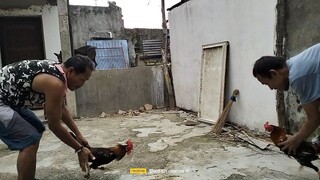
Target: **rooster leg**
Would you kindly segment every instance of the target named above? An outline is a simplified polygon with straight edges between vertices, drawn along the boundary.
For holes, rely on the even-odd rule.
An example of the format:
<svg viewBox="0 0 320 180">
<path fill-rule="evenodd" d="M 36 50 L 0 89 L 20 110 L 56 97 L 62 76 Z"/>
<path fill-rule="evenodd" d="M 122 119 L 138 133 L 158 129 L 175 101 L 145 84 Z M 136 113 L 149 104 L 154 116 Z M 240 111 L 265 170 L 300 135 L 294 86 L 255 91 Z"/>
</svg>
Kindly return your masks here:
<svg viewBox="0 0 320 180">
<path fill-rule="evenodd" d="M 87 179 L 91 178 L 90 177 L 90 173 L 88 172 L 83 176 Z"/>
<path fill-rule="evenodd" d="M 90 178 L 90 172 L 89 172 L 91 168 L 90 166 L 89 169 L 88 167 L 84 176 L 87 180 L 88 179 Z"/>
</svg>

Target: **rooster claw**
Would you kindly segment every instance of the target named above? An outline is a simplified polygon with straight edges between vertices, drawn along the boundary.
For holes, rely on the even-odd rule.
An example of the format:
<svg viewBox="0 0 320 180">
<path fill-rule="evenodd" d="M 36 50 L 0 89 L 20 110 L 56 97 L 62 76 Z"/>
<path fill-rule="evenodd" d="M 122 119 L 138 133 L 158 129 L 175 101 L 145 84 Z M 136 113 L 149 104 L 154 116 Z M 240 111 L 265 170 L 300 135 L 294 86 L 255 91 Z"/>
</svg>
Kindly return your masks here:
<svg viewBox="0 0 320 180">
<path fill-rule="evenodd" d="M 89 179 L 90 178 L 90 174 L 86 174 L 85 176 L 84 174 L 84 178 Z"/>
<path fill-rule="evenodd" d="M 88 169 L 84 176 L 84 178 L 89 179 L 90 177 L 90 173 Z"/>
</svg>

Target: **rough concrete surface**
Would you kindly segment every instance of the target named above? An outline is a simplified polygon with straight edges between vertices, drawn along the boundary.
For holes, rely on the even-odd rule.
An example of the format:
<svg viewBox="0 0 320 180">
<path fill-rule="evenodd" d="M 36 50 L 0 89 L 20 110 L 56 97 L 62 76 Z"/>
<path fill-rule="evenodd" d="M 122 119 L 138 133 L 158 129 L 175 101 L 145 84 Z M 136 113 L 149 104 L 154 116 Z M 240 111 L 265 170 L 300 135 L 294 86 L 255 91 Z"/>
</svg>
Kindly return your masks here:
<svg viewBox="0 0 320 180">
<path fill-rule="evenodd" d="M 83 118 L 76 121 L 81 131 L 89 142 L 91 146 L 111 146 L 120 141 L 124 141 L 130 138 L 134 144 L 134 150 L 132 154 L 119 161 L 115 161 L 106 166 L 105 170 L 91 170 L 91 179 L 94 180 L 120 179 L 124 180 L 139 179 L 143 180 L 156 179 L 158 180 L 163 179 L 178 180 L 182 179 L 221 180 L 254 180 L 258 179 L 269 180 L 286 180 L 319 179 L 313 170 L 306 168 L 299 171 L 299 164 L 293 159 L 289 158 L 273 147 L 263 151 L 242 142 L 228 141 L 222 141 L 210 134 L 211 126 L 206 124 L 200 123 L 194 126 L 188 126 L 184 125 L 184 121 L 189 118 L 195 118 L 192 115 L 181 111 L 161 111 L 157 110 L 149 113 L 142 113 L 138 116 L 122 116 L 118 115 L 102 118 Z M 50 180 L 64 180 L 85 179 L 79 167 L 77 157 L 73 150 L 56 138 L 50 130 L 46 130 L 41 141 L 38 155 L 36 176 L 41 179 Z M 0 180 L 12 180 L 17 178 L 16 165 L 17 152 L 10 152 L 5 145 L 0 143 Z M 147 174 L 130 174 L 130 168 L 147 168 Z"/>
</svg>

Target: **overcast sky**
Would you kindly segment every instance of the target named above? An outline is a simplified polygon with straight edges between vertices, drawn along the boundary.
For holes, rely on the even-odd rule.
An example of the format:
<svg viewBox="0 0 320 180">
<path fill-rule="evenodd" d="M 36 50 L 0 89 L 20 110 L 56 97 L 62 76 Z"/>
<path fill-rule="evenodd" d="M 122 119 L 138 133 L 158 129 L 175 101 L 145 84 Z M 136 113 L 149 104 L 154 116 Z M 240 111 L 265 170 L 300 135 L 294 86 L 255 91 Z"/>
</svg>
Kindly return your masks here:
<svg viewBox="0 0 320 180">
<path fill-rule="evenodd" d="M 121 7 L 124 21 L 124 26 L 127 28 L 162 28 L 161 2 L 161 0 L 113 0 L 116 2 L 117 6 Z M 108 0 L 69 0 L 71 5 L 79 5 L 104 6 L 108 6 Z M 179 0 L 165 0 L 165 9 L 166 9 L 181 1 Z M 166 15 L 167 19 L 169 17 Z"/>
</svg>

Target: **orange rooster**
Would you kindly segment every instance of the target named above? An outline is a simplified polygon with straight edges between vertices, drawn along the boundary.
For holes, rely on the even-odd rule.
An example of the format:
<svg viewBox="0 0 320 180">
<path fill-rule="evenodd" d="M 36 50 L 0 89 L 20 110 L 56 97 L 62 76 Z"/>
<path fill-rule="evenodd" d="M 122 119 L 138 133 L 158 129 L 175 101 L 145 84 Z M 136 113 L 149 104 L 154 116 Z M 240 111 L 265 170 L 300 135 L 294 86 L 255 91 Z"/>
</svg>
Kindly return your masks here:
<svg viewBox="0 0 320 180">
<path fill-rule="evenodd" d="M 273 143 L 277 146 L 278 146 L 278 142 L 279 143 L 286 140 L 287 139 L 285 129 L 274 125 L 270 125 L 269 122 L 266 122 L 264 125 L 265 130 L 270 133 L 270 137 Z"/>
<path fill-rule="evenodd" d="M 103 167 L 98 167 L 105 164 L 108 164 L 114 160 L 121 160 L 126 154 L 130 154 L 133 149 L 133 144 L 131 140 L 130 139 L 126 142 L 122 142 L 117 144 L 116 146 L 112 147 L 105 148 L 101 147 L 87 147 L 91 152 L 95 158 L 94 160 L 90 158 L 89 161 L 91 163 L 87 172 L 86 173 L 85 177 L 89 179 L 90 175 L 89 171 L 92 167 L 92 169 L 96 169 L 98 168 L 103 169 Z M 74 133 L 70 132 L 70 133 L 76 140 L 76 137 Z"/>
<path fill-rule="evenodd" d="M 304 166 L 314 169 L 317 173 L 320 180 L 320 177 L 319 168 L 312 164 L 312 161 L 319 159 L 317 155 L 318 152 L 320 152 L 319 139 L 319 137 L 315 143 L 304 141 L 301 142 L 301 143 L 296 150 L 296 154 L 288 154 L 288 150 L 286 150 L 282 151 L 290 157 L 294 157 L 301 166 L 300 169 Z M 282 128 L 274 125 L 272 125 L 267 122 L 264 125 L 265 130 L 270 133 L 270 137 L 272 141 L 275 145 L 281 149 L 281 148 L 278 144 L 278 143 L 286 140 L 287 139 L 285 129 Z"/>
</svg>

